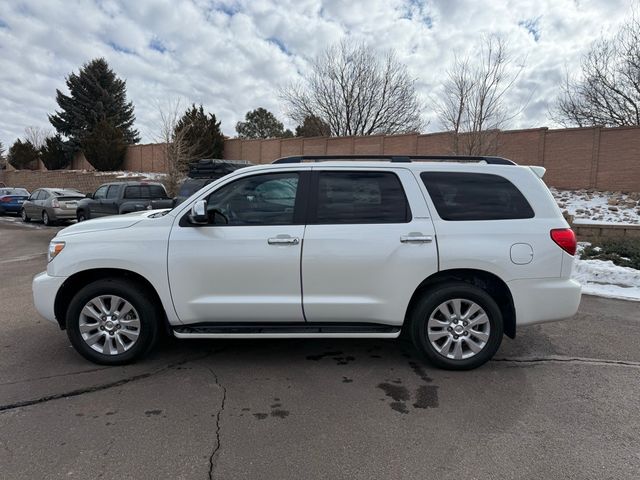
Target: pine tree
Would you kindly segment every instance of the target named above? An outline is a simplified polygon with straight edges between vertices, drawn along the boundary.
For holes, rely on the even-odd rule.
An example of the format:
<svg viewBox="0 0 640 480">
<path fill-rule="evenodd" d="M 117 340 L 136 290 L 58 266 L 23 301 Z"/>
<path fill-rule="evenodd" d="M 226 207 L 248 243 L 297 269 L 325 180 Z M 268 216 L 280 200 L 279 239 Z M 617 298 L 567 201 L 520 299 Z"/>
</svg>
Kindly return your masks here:
<svg viewBox="0 0 640 480">
<path fill-rule="evenodd" d="M 187 109 L 175 126 L 174 137 L 179 137 L 183 143 L 185 150 L 189 151 L 189 155 L 193 160 L 204 159 L 218 159 L 223 157 L 224 143 L 224 136 L 220 128 L 221 122 L 217 120 L 215 115 L 211 113 L 205 113 L 201 104 L 198 108 L 193 103 L 191 108 Z"/>
<path fill-rule="evenodd" d="M 238 122 L 236 125 L 236 130 L 240 138 L 254 139 L 263 138 L 270 138 L 289 137 L 294 136 L 290 130 L 285 131 L 283 123 L 278 120 L 274 114 L 263 108 L 260 107 L 252 111 L 247 112 L 245 116 L 245 122 Z"/>
<path fill-rule="evenodd" d="M 65 151 L 62 138 L 58 133 L 55 136 L 47 137 L 44 144 L 39 151 L 41 160 L 48 170 L 56 170 L 65 168 L 71 163 L 71 157 L 68 152 Z"/>
<path fill-rule="evenodd" d="M 329 125 L 320 118 L 314 115 L 308 115 L 304 117 L 302 124 L 296 127 L 296 136 L 301 137 L 330 136 L 330 129 Z"/>
<path fill-rule="evenodd" d="M 26 140 L 24 142 L 18 138 L 9 150 L 7 157 L 8 162 L 15 168 L 19 170 L 22 169 L 37 169 L 38 167 L 39 152 L 30 141 Z"/>
<path fill-rule="evenodd" d="M 78 74 L 72 73 L 67 77 L 66 82 L 70 95 L 63 94 L 60 90 L 56 90 L 56 100 L 60 108 L 55 114 L 49 116 L 49 120 L 58 133 L 68 139 L 65 146 L 69 151 L 74 152 L 82 149 L 83 139 L 88 135 L 93 133 L 97 126 L 107 124 L 121 132 L 121 136 L 125 144 L 133 144 L 139 141 L 139 132 L 132 127 L 135 120 L 133 104 L 126 99 L 126 82 L 116 76 L 104 58 L 98 58 L 82 66 Z"/>
<path fill-rule="evenodd" d="M 82 141 L 82 148 L 87 160 L 96 170 L 103 171 L 111 171 L 120 169 L 124 160 L 127 145 L 122 130 L 112 125 L 106 119 L 99 122 L 92 131 L 85 136 Z"/>
</svg>

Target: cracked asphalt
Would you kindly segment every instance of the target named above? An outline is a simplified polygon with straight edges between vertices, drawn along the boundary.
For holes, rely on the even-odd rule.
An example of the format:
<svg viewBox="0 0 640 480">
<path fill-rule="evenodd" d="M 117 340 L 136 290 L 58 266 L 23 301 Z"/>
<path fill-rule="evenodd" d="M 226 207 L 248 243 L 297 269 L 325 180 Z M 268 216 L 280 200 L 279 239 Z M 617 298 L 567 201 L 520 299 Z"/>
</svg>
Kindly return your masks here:
<svg viewBox="0 0 640 480">
<path fill-rule="evenodd" d="M 254 479 L 489 479 L 640 479 L 640 304 L 584 296 L 578 315 L 572 320 L 520 329 L 516 340 L 505 339 L 494 361 L 473 372 L 438 371 L 419 359 L 409 344 L 398 341 L 358 340 L 166 341 L 141 363 L 125 367 L 100 367 L 87 362 L 73 351 L 64 332 L 38 316 L 31 302 L 31 276 L 44 269 L 46 245 L 57 229 L 29 227 L 0 219 L 0 479 L 102 478 L 107 479 Z"/>
</svg>

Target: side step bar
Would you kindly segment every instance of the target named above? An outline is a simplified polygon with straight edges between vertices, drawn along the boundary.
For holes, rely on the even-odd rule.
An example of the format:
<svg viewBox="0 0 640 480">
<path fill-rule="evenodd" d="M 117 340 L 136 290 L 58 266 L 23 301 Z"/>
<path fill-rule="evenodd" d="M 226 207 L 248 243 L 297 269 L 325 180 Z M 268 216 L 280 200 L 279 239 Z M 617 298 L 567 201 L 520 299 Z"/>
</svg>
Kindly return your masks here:
<svg viewBox="0 0 640 480">
<path fill-rule="evenodd" d="M 243 323 L 225 324 L 217 323 L 197 324 L 174 327 L 173 332 L 176 337 L 185 339 L 196 338 L 206 339 L 211 338 L 396 338 L 400 335 L 401 327 L 376 324 L 360 323 Z"/>
</svg>

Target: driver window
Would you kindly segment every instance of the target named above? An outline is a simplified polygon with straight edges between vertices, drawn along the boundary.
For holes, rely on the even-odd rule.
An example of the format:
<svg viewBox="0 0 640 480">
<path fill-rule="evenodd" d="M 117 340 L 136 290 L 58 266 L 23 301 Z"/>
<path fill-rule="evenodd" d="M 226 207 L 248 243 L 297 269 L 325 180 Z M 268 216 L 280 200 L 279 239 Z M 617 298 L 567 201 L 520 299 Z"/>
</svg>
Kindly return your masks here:
<svg viewBox="0 0 640 480">
<path fill-rule="evenodd" d="M 246 177 L 226 185 L 211 194 L 207 200 L 208 204 L 207 208 L 210 222 L 218 224 L 225 224 L 237 226 L 260 225 L 293 225 L 295 201 L 298 183 L 298 173 L 279 173 L 277 174 L 265 174 Z"/>
<path fill-rule="evenodd" d="M 94 199 L 105 199 L 108 186 L 109 185 L 106 185 L 99 187 L 96 191 L 94 195 Z"/>
</svg>

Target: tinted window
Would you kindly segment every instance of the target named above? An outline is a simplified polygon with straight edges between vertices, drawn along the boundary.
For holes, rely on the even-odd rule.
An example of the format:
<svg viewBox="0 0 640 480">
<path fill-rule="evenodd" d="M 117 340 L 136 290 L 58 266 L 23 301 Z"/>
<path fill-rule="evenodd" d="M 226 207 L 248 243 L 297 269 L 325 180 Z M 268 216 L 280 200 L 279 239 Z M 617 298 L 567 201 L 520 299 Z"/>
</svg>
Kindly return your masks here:
<svg viewBox="0 0 640 480">
<path fill-rule="evenodd" d="M 405 223 L 410 221 L 411 217 L 410 209 L 400 181 L 395 174 L 388 172 L 319 172 L 318 177 L 318 195 L 316 205 L 315 222 L 321 224 L 362 224 Z"/>
<path fill-rule="evenodd" d="M 33 192 L 29 198 L 30 201 L 33 201 L 37 200 L 40 193 L 40 190 L 37 190 Z"/>
<path fill-rule="evenodd" d="M 257 175 L 241 179 L 226 185 L 211 194 L 208 199 L 208 210 L 212 219 L 215 209 L 227 218 L 229 225 L 283 225 L 292 224 L 294 220 L 294 209 L 299 177 L 297 173 L 273 174 Z"/>
<path fill-rule="evenodd" d="M 107 191 L 108 186 L 106 185 L 99 187 L 96 191 L 94 195 L 94 199 L 100 199 L 105 198 Z"/>
<path fill-rule="evenodd" d="M 421 177 L 440 217 L 444 220 L 458 221 L 471 220 L 490 220 L 523 219 L 535 217 L 531 207 L 520 191 L 508 180 L 501 176 L 490 174 L 441 172 L 423 172 Z"/>
<path fill-rule="evenodd" d="M 141 198 L 141 190 L 140 186 L 129 186 L 125 188 L 124 198 Z"/>
<path fill-rule="evenodd" d="M 106 196 L 107 199 L 116 199 L 118 198 L 119 190 L 120 187 L 116 185 L 113 185 L 108 188 Z"/>
<path fill-rule="evenodd" d="M 136 186 L 129 186 L 125 188 L 124 198 L 148 199 L 155 198 L 167 198 L 166 193 L 162 186 L 158 185 L 140 185 Z"/>
</svg>

